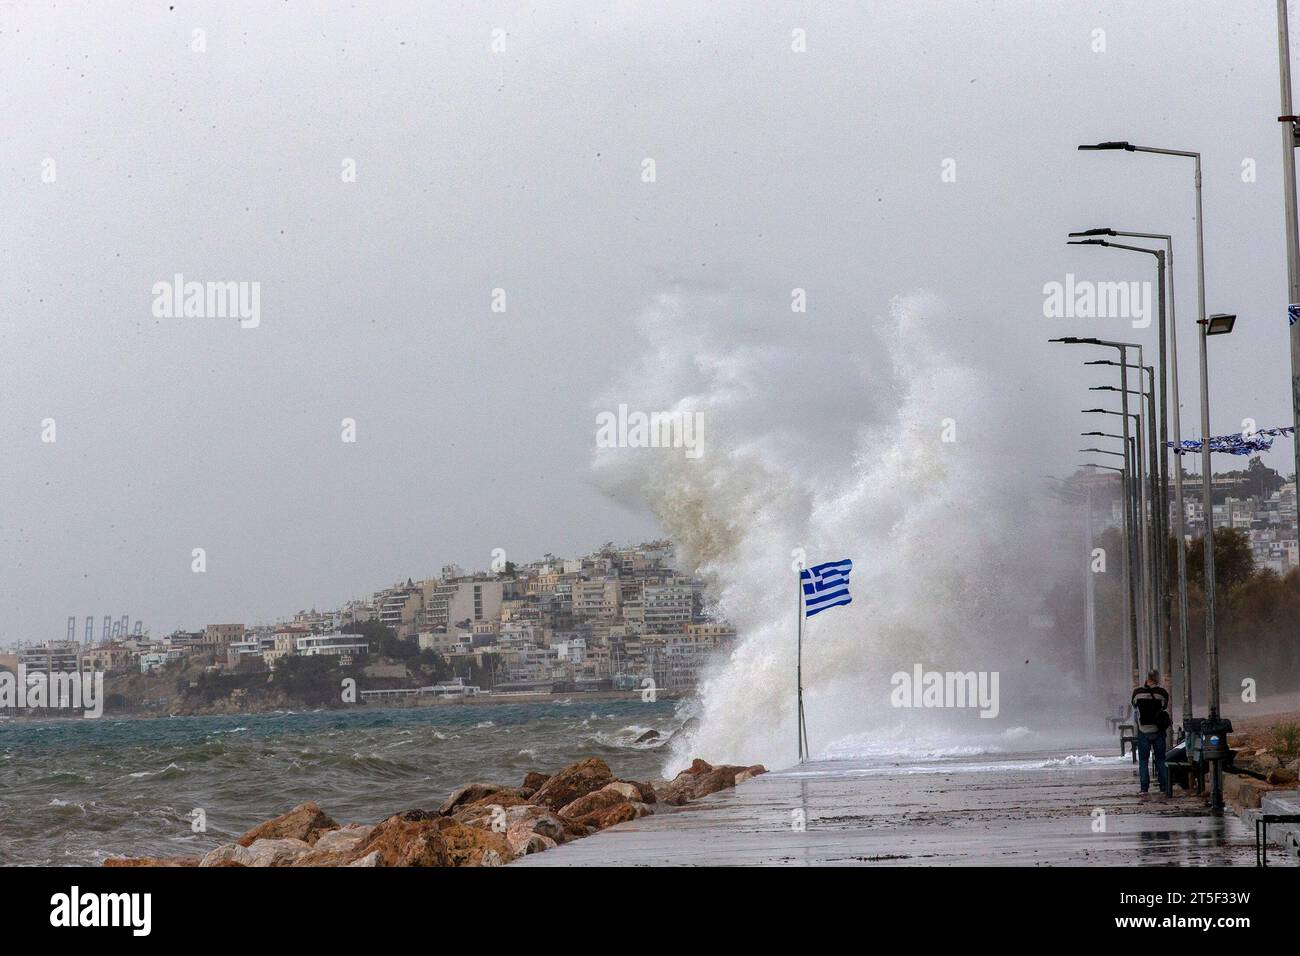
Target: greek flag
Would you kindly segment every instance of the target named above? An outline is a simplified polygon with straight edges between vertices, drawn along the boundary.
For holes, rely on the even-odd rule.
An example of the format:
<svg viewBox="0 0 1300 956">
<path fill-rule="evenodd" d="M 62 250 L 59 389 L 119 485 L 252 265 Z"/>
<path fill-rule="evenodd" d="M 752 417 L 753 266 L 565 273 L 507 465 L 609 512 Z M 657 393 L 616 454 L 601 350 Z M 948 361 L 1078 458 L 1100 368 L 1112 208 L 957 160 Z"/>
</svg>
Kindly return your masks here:
<svg viewBox="0 0 1300 956">
<path fill-rule="evenodd" d="M 801 571 L 800 576 L 803 592 L 806 618 L 832 607 L 852 603 L 849 591 L 849 577 L 852 567 L 851 560 L 845 559 L 837 562 L 828 562 Z"/>
<path fill-rule="evenodd" d="M 1273 438 L 1295 434 L 1295 426 L 1284 426 L 1279 428 L 1257 429 L 1253 431 L 1220 436 L 1211 436 L 1210 441 L 1210 451 L 1242 456 L 1272 449 Z M 1200 452 L 1203 444 L 1201 440 L 1189 439 L 1180 443 L 1165 442 L 1178 455 Z"/>
</svg>

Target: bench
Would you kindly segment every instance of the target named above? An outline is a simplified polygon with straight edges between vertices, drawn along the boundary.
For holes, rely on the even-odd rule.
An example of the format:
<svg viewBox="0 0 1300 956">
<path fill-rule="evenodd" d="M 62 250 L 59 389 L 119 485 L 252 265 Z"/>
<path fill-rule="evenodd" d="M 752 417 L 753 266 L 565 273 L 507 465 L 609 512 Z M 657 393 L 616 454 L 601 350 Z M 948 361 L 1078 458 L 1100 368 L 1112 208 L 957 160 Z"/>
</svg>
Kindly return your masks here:
<svg viewBox="0 0 1300 956">
<path fill-rule="evenodd" d="M 1131 744 L 1132 762 L 1137 763 L 1137 737 L 1135 724 L 1129 723 L 1121 723 L 1117 725 L 1120 733 L 1120 757 L 1125 756 L 1125 744 Z"/>
<path fill-rule="evenodd" d="M 1257 866 L 1267 867 L 1267 843 L 1268 839 L 1267 828 L 1270 823 L 1281 824 L 1300 824 L 1300 814 L 1290 813 L 1261 813 L 1255 820 Z"/>
</svg>

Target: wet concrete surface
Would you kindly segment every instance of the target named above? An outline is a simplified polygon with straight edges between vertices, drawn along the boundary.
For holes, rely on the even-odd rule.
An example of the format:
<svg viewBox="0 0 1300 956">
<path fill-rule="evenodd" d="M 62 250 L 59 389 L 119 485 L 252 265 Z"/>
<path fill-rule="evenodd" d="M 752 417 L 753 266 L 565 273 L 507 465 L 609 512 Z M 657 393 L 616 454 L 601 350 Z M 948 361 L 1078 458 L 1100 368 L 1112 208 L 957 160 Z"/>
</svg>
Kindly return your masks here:
<svg viewBox="0 0 1300 956">
<path fill-rule="evenodd" d="M 1175 798 L 1139 800 L 1136 767 L 1113 757 L 1113 749 L 1099 760 L 1059 764 L 1061 752 L 889 767 L 849 762 L 821 762 L 769 773 L 681 809 L 664 811 L 515 862 L 520 866 L 665 865 L 1000 865 L 1025 866 L 1254 865 L 1254 833 L 1233 812 L 1212 816 L 1202 800 L 1175 788 Z"/>
</svg>

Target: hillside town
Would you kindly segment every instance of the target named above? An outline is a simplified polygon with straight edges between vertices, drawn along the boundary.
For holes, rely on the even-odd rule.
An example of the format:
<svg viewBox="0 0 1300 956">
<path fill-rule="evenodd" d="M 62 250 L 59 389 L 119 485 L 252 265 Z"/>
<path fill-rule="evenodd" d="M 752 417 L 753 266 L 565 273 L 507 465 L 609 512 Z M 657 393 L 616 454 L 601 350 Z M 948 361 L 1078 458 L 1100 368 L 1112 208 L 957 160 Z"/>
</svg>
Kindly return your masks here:
<svg viewBox="0 0 1300 956">
<path fill-rule="evenodd" d="M 1294 477 L 1288 479 L 1263 464 L 1257 456 L 1243 470 L 1213 474 L 1212 482 L 1212 515 L 1215 530 L 1232 529 L 1240 532 L 1246 537 L 1255 568 L 1271 570 L 1283 576 L 1300 566 L 1300 545 L 1297 538 L 1296 483 Z M 1186 532 L 1189 540 L 1198 540 L 1205 534 L 1205 511 L 1200 495 L 1200 481 L 1194 475 L 1185 479 Z M 1106 475 L 1095 475 L 1085 479 L 1100 489 L 1107 488 L 1109 495 L 1109 523 L 1116 528 L 1122 524 L 1122 502 Z M 1175 515 L 1171 477 L 1169 487 L 1171 526 Z"/>
<path fill-rule="evenodd" d="M 129 620 L 104 622 L 108 641 L 59 640 L 13 647 L 0 652 L 0 668 L 34 674 L 85 672 L 157 674 L 200 670 L 205 675 L 253 675 L 277 670 L 285 659 L 320 658 L 361 675 L 359 695 L 362 701 L 431 697 L 622 691 L 652 687 L 669 694 L 693 689 L 711 658 L 735 638 L 735 628 L 706 614 L 703 581 L 678 572 L 671 543 L 660 540 L 631 547 L 606 546 L 589 555 L 568 559 L 550 556 L 522 565 L 494 558 L 494 570 L 469 572 L 448 564 L 436 576 L 404 580 L 331 610 L 301 610 L 273 624 L 211 623 L 198 630 L 178 630 L 156 639 L 137 622 L 132 635 Z M 422 684 L 414 661 L 435 661 L 444 679 Z"/>
</svg>

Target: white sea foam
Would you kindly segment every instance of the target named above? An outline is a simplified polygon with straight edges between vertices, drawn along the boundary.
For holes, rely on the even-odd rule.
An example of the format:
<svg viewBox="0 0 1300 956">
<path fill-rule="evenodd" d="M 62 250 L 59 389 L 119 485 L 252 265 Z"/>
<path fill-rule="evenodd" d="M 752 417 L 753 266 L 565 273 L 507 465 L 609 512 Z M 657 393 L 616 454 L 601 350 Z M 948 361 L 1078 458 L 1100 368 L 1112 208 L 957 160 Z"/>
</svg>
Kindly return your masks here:
<svg viewBox="0 0 1300 956">
<path fill-rule="evenodd" d="M 1114 755 L 1100 756 L 1089 753 L 1084 754 L 1073 754 L 1058 758 L 1049 758 L 1038 765 L 1042 767 L 1077 766 L 1111 764 L 1132 759 L 1129 757 Z"/>
<path fill-rule="evenodd" d="M 145 778 L 162 775 L 172 770 L 182 770 L 184 769 L 175 763 L 169 763 L 166 767 L 160 770 L 152 771 L 142 771 L 130 773 L 126 776 L 136 779 Z"/>
<path fill-rule="evenodd" d="M 717 762 L 791 764 L 795 756 L 794 658 L 797 593 L 791 551 L 805 548 L 808 562 L 853 558 L 853 603 L 807 621 L 803 664 L 809 734 L 814 754 L 850 755 L 865 734 L 906 732 L 926 754 L 952 747 L 1028 749 L 1028 724 L 1041 729 L 1078 689 L 1041 653 L 1043 636 L 1030 626 L 1051 580 L 1053 540 L 1032 506 L 1040 475 L 1029 452 L 1038 436 L 1026 433 L 1023 396 L 998 388 L 999 377 L 969 367 L 971 332 L 925 295 L 898 299 L 875 321 L 783 316 L 722 293 L 679 288 L 658 298 L 639 320 L 643 357 L 594 404 L 705 413 L 710 439 L 700 459 L 627 448 L 596 449 L 593 467 L 602 486 L 620 502 L 650 508 L 678 547 L 678 564 L 707 578 L 719 612 L 739 628 L 735 650 L 703 682 L 696 731 L 675 738 L 665 772 L 672 773 L 696 755 Z M 890 675 L 918 663 L 941 670 L 1001 672 L 1002 718 L 1020 737 L 987 742 L 1001 727 L 968 711 L 895 710 L 889 705 Z M 946 419 L 955 424 L 956 442 L 941 441 Z"/>
</svg>

